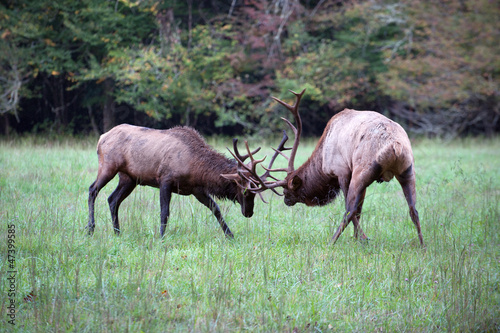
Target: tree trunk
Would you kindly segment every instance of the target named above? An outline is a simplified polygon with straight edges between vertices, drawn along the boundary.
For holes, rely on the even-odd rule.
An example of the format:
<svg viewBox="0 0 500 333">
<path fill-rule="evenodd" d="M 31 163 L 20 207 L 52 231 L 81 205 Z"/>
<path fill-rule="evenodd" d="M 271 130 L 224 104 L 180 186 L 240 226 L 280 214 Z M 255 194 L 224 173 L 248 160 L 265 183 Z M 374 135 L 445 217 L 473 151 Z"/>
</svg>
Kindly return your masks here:
<svg viewBox="0 0 500 333">
<path fill-rule="evenodd" d="M 113 81 L 111 79 L 107 79 L 103 82 L 104 86 L 104 93 L 103 118 L 103 131 L 106 132 L 115 126 L 115 122 L 114 116 L 115 106 L 115 102 L 113 96 L 112 96 L 114 85 Z"/>
<path fill-rule="evenodd" d="M 1 135 L 5 135 L 8 139 L 10 135 L 10 129 L 9 114 L 7 113 L 2 113 L 0 117 L 0 122 L 1 126 L 0 127 L 1 128 L 0 133 Z"/>
<path fill-rule="evenodd" d="M 59 76 L 49 76 L 46 80 L 48 88 L 52 94 L 52 103 L 49 102 L 52 111 L 55 115 L 54 123 L 51 125 L 53 130 L 55 128 L 58 133 L 67 125 L 67 113 L 64 92 L 64 84 L 63 79 Z"/>
<path fill-rule="evenodd" d="M 92 106 L 87 106 L 89 116 L 91 124 L 93 131 L 96 135 L 100 135 L 101 134 L 96 122 L 95 119 L 92 109 Z"/>
</svg>

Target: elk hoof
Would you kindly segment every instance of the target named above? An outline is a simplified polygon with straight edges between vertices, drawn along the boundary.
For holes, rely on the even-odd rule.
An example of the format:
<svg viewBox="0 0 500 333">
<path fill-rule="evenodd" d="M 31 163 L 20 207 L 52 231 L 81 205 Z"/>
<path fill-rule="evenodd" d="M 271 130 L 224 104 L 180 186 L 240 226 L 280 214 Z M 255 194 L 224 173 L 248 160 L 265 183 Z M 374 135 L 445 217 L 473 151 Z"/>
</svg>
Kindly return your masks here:
<svg viewBox="0 0 500 333">
<path fill-rule="evenodd" d="M 90 226 L 88 225 L 84 228 L 87 230 L 87 234 L 88 236 L 92 236 L 93 235 L 95 226 Z"/>
<path fill-rule="evenodd" d="M 370 240 L 369 238 L 365 236 L 365 237 L 354 238 L 355 240 L 364 245 L 367 244 L 369 244 Z"/>
</svg>

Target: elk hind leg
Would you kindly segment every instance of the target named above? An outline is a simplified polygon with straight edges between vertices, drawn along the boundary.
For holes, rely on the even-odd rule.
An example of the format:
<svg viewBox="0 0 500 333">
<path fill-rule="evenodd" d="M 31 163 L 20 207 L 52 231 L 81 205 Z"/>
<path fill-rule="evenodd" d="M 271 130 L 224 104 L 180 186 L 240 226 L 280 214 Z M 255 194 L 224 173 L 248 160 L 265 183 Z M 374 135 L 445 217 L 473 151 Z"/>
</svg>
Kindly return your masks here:
<svg viewBox="0 0 500 333">
<path fill-rule="evenodd" d="M 396 177 L 400 184 L 409 207 L 409 211 L 411 219 L 415 226 L 417 230 L 419 240 L 422 247 L 425 247 L 421 230 L 420 222 L 418 212 L 415 206 L 416 204 L 415 173 L 414 175 L 413 164 L 409 168 L 400 175 Z"/>
<path fill-rule="evenodd" d="M 172 186 L 171 182 L 165 182 L 160 185 L 160 199 L 161 213 L 161 217 L 160 236 L 163 237 L 165 232 L 169 217 L 171 197 L 172 197 Z"/>
<path fill-rule="evenodd" d="M 112 219 L 113 227 L 116 235 L 120 235 L 120 231 L 118 215 L 118 210 L 120 205 L 125 198 L 129 196 L 136 186 L 136 182 L 129 176 L 125 174 L 120 172 L 119 175 L 119 182 L 116 188 L 110 196 L 109 195 L 108 201 Z"/>
<path fill-rule="evenodd" d="M 94 211 L 95 207 L 95 201 L 97 197 L 99 192 L 109 181 L 113 179 L 117 172 L 101 171 L 106 168 L 100 168 L 96 179 L 89 188 L 89 196 L 88 200 L 89 214 L 89 219 L 87 227 L 89 235 L 92 235 L 94 231 L 95 225 Z"/>
<path fill-rule="evenodd" d="M 360 218 L 366 192 L 366 188 L 362 191 L 360 199 L 356 212 L 352 221 L 353 221 L 354 229 L 353 236 L 355 239 L 368 240 L 368 238 L 363 231 L 360 226 Z"/>
</svg>

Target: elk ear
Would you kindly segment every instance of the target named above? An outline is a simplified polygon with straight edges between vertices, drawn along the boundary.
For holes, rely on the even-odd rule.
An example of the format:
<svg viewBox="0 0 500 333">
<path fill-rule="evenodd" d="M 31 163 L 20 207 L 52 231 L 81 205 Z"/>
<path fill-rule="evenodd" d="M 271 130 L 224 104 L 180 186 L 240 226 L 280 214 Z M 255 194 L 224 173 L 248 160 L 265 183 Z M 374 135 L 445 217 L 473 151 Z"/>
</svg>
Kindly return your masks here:
<svg viewBox="0 0 500 333">
<path fill-rule="evenodd" d="M 241 177 L 237 174 L 221 174 L 221 176 L 228 180 L 235 181 L 235 182 L 241 179 Z"/>
<path fill-rule="evenodd" d="M 288 183 L 288 187 L 290 190 L 295 191 L 299 189 L 302 185 L 302 180 L 299 176 L 295 175 Z"/>
</svg>

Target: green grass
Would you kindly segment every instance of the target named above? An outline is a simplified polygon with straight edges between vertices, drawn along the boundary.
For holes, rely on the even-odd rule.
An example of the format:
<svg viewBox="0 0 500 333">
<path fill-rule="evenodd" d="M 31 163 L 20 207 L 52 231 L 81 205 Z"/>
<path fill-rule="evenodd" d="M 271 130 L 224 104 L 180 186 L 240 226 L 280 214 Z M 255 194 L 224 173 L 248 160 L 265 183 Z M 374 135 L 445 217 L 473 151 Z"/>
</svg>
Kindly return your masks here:
<svg viewBox="0 0 500 333">
<path fill-rule="evenodd" d="M 370 241 L 366 244 L 352 240 L 352 226 L 348 227 L 334 247 L 329 242 L 343 215 L 343 199 L 322 208 L 311 208 L 301 205 L 287 208 L 279 197 L 266 193 L 268 205 L 256 200 L 255 215 L 249 220 L 241 216 L 239 206 L 229 202 L 218 202 L 235 237 L 233 241 L 226 240 L 217 222 L 210 212 L 192 197 L 173 196 L 169 225 L 164 239 L 159 238 L 159 194 L 157 189 L 139 187 L 123 204 L 120 210 L 122 236 L 116 237 L 112 230 L 107 198 L 117 184 L 116 179 L 101 191 L 96 203 L 96 229 L 93 237 L 86 236 L 88 187 L 95 179 L 97 168 L 94 140 L 61 140 L 54 142 L 33 138 L 0 141 L 0 218 L 2 222 L 0 244 L 0 331 L 37 332 L 95 332 L 248 331 L 252 332 L 405 331 L 498 331 L 500 327 L 500 140 L 471 139 L 448 142 L 425 140 L 414 143 L 417 178 L 417 202 L 427 252 L 420 249 L 415 229 L 409 217 L 407 206 L 397 181 L 368 187 L 361 224 Z M 8 225 L 15 225 L 16 315 L 14 327 L 8 323 Z M 314 148 L 314 141 L 301 145 L 296 165 L 300 165 Z M 222 152 L 231 140 L 211 142 Z"/>
</svg>

